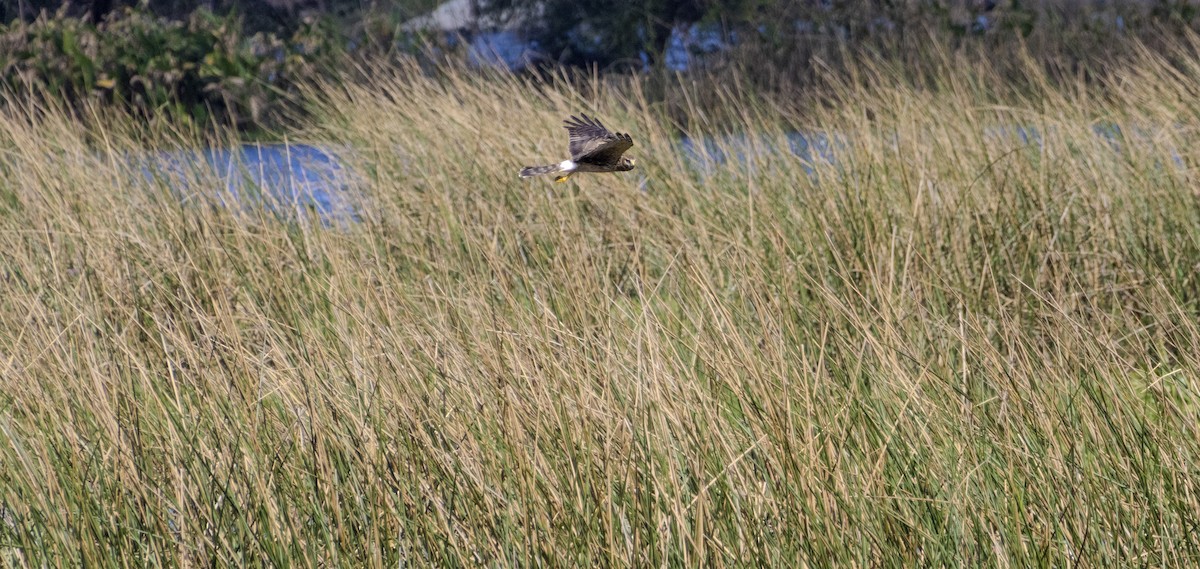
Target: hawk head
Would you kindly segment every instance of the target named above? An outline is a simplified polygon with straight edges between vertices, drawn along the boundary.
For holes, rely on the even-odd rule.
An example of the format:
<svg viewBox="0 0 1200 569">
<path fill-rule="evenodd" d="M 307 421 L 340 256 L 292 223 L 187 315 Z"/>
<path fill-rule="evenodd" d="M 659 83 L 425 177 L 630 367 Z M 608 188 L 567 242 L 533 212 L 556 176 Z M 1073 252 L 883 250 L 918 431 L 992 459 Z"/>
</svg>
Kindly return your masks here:
<svg viewBox="0 0 1200 569">
<path fill-rule="evenodd" d="M 634 169 L 636 162 L 634 159 L 627 157 L 622 157 L 616 168 L 617 171 L 628 171 Z"/>
</svg>

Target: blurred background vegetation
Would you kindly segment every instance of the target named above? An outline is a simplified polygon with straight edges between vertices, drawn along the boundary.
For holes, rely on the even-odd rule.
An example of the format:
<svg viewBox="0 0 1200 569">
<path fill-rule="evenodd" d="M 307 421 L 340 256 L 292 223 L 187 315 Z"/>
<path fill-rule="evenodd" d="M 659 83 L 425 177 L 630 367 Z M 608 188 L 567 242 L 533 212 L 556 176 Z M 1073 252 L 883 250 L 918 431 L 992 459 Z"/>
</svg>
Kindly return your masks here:
<svg viewBox="0 0 1200 569">
<path fill-rule="evenodd" d="M 355 0 L 176 0 L 154 1 L 102 0 L 66 4 L 49 0 L 0 0 L 0 74 L 2 87 L 26 95 L 109 103 L 129 107 L 148 119 L 165 115 L 202 126 L 233 125 L 245 132 L 265 133 L 288 122 L 287 116 L 298 109 L 292 96 L 298 83 L 337 74 L 350 80 L 357 63 L 412 53 L 441 56 L 468 49 L 504 49 L 486 41 L 498 38 L 521 49 L 520 71 L 533 72 L 562 67 L 578 67 L 604 73 L 640 72 L 651 78 L 682 72 L 719 80 L 736 79 L 755 89 L 802 92 L 824 73 L 837 73 L 862 54 L 883 55 L 916 70 L 937 51 L 972 52 L 1019 81 L 1028 72 L 1029 54 L 1052 75 L 1085 76 L 1130 54 L 1132 45 L 1165 45 L 1195 28 L 1200 12 L 1191 1 L 987 0 L 652 0 L 636 3 L 613 0 L 397 0 L 390 2 Z M 670 94 L 650 88 L 651 96 L 669 98 Z M 442 18 L 422 17 L 441 7 Z"/>
</svg>

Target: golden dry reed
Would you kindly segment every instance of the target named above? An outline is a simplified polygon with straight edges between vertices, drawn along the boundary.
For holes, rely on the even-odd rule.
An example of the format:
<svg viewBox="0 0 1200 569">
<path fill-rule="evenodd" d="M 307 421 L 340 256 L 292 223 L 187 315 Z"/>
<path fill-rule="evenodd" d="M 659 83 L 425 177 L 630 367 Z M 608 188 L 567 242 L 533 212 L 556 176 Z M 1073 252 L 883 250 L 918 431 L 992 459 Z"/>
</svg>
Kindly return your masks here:
<svg viewBox="0 0 1200 569">
<path fill-rule="evenodd" d="M 11 565 L 413 567 L 1195 566 L 1200 560 L 1200 275 L 1200 61 L 1193 43 L 1169 55 L 1150 53 L 1088 82 L 1050 79 L 1032 63 L 1022 88 L 1005 86 L 986 63 L 945 55 L 920 74 L 876 61 L 828 83 L 820 99 L 748 94 L 734 84 L 672 83 L 672 111 L 646 97 L 640 79 L 525 79 L 448 64 L 372 66 L 368 82 L 323 83 L 306 92 L 311 118 L 288 139 L 335 147 L 356 176 L 357 223 L 323 223 L 301 207 L 290 216 L 214 205 L 222 184 L 215 171 L 195 168 L 186 187 L 141 175 L 132 157 L 161 150 L 237 142 L 231 133 L 208 139 L 167 122 L 144 129 L 123 118 L 8 100 L 0 113 L 0 561 Z M 626 174 L 579 176 L 567 185 L 517 179 L 521 165 L 566 159 L 562 118 L 583 111 L 633 135 L 638 169 Z M 795 131 L 816 133 L 810 160 L 788 150 Z"/>
</svg>

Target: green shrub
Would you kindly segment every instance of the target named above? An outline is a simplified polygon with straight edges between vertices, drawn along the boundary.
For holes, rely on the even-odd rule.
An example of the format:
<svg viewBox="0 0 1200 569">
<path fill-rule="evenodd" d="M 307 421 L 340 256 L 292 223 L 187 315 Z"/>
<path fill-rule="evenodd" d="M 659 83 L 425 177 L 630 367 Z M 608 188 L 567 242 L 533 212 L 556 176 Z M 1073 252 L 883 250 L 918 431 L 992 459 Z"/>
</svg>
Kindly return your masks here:
<svg viewBox="0 0 1200 569">
<path fill-rule="evenodd" d="M 245 129 L 261 128 L 273 121 L 295 83 L 327 66 L 339 53 L 330 31 L 314 20 L 307 21 L 288 39 L 267 33 L 245 34 L 240 16 L 233 14 L 221 16 L 204 9 L 195 11 L 183 22 L 156 17 L 143 10 L 126 8 L 97 24 L 67 16 L 64 9 L 52 16 L 44 14 L 32 23 L 15 22 L 7 26 L 0 25 L 0 70 L 6 88 L 31 93 L 42 93 L 75 102 L 85 99 L 128 106 L 146 118 L 164 113 L 202 123 L 215 120 Z"/>
</svg>

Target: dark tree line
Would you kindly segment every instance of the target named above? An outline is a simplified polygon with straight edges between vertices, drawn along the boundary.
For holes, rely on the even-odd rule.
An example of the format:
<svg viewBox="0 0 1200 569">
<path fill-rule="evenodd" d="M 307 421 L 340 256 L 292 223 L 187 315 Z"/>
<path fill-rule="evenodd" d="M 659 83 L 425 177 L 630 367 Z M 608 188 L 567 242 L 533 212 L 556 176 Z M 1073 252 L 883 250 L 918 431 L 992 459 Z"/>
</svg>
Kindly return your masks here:
<svg viewBox="0 0 1200 569">
<path fill-rule="evenodd" d="M 872 36 L 899 35 L 921 28 L 935 27 L 965 33 L 980 33 L 1000 24 L 1012 28 L 1026 26 L 1041 12 L 1060 4 L 1069 11 L 1094 2 L 1084 0 L 647 0 L 638 3 L 619 0 L 478 0 L 481 13 L 513 25 L 538 42 L 541 50 L 558 63 L 611 63 L 661 55 L 673 32 L 700 23 L 708 33 L 717 33 L 728 43 L 739 37 L 746 43 L 772 43 L 782 46 L 801 38 L 820 36 L 856 42 Z"/>
<path fill-rule="evenodd" d="M 733 26 L 753 21 L 776 5 L 782 5 L 789 2 L 766 0 L 647 0 L 643 2 L 630 2 L 622 0 L 492 0 L 479 4 L 483 13 L 513 21 L 539 42 L 541 48 L 555 60 L 566 62 L 638 60 L 641 53 L 661 54 L 675 26 L 703 22 Z"/>
<path fill-rule="evenodd" d="M 636 62 L 645 55 L 653 58 L 661 54 L 675 27 L 698 22 L 713 24 L 729 31 L 783 21 L 809 11 L 828 12 L 830 6 L 837 6 L 833 11 L 870 13 L 901 0 L 694 0 L 469 0 L 477 13 L 490 18 L 520 18 L 520 30 L 554 61 L 571 64 L 592 63 Z M 236 14 L 248 34 L 263 31 L 289 36 L 305 16 L 325 17 L 338 24 L 332 28 L 347 36 L 370 34 L 363 22 L 389 20 L 392 30 L 403 20 L 436 7 L 442 0 L 80 0 L 65 3 L 58 0 L 0 0 L 0 23 L 31 21 L 43 14 L 77 18 L 98 23 L 131 6 L 169 20 L 184 20 L 198 8 L 218 14 Z"/>
<path fill-rule="evenodd" d="M 1168 45 L 1188 28 L 1196 31 L 1200 13 L 1192 3 L 1175 0 L 642 0 L 467 0 L 477 19 L 461 23 L 464 32 L 517 31 L 550 65 L 596 65 L 604 71 L 672 68 L 667 43 L 681 34 L 712 36 L 719 47 L 687 62 L 686 69 L 712 72 L 719 79 L 727 69 L 757 88 L 799 93 L 831 70 L 850 69 L 860 53 L 879 53 L 904 64 L 921 63 L 964 46 L 989 58 L 1001 72 L 1017 81 L 1025 75 L 1025 54 L 1074 74 L 1092 62 L 1116 60 L 1129 45 Z M 0 88 L 38 87 L 68 99 L 105 101 L 132 107 L 149 116 L 168 110 L 204 123 L 211 117 L 241 125 L 267 124 L 287 106 L 291 90 L 305 80 L 356 68 L 348 60 L 420 52 L 431 42 L 442 55 L 465 44 L 441 33 L 410 34 L 403 23 L 436 7 L 442 0 L 82 0 L 66 4 L 53 0 L 0 0 Z M 1145 43 L 1124 42 L 1131 36 Z"/>
<path fill-rule="evenodd" d="M 600 64 L 606 67 L 627 62 L 636 66 L 657 63 L 673 33 L 699 23 L 710 33 L 718 33 L 724 43 L 756 44 L 757 54 L 783 61 L 795 44 L 833 39 L 856 45 L 882 36 L 901 37 L 934 28 L 952 35 L 1029 36 L 1040 30 L 1050 43 L 1065 38 L 1091 37 L 1102 48 L 1118 25 L 1130 28 L 1170 20 L 1190 27 L 1200 16 L 1193 3 L 1174 0 L 610 0 L 467 0 L 481 18 L 519 30 L 550 61 L 565 64 Z M 402 21 L 434 8 L 444 0 L 81 0 L 65 3 L 58 0 L 0 0 L 0 23 L 31 20 L 46 12 L 99 22 L 131 6 L 171 20 L 183 20 L 200 7 L 219 15 L 235 14 L 247 35 L 263 31 L 287 37 L 311 15 L 333 23 L 327 27 L 344 45 L 392 44 Z"/>
<path fill-rule="evenodd" d="M 365 0 L 84 0 L 73 2 L 63 2 L 59 0 L 0 0 L 0 24 L 19 20 L 29 22 L 44 13 L 54 15 L 63 10 L 65 16 L 99 22 L 117 10 L 135 7 L 146 10 L 158 16 L 174 20 L 182 20 L 196 10 L 202 8 L 218 14 L 237 13 L 245 21 L 247 28 L 253 31 L 287 32 L 295 26 L 300 18 L 306 15 L 350 15 L 370 10 L 376 3 Z"/>
</svg>

